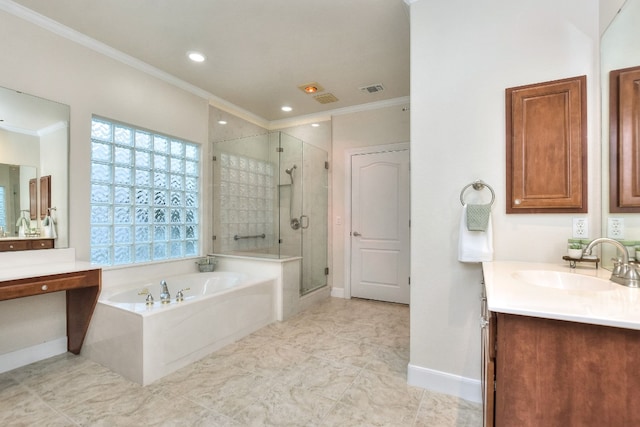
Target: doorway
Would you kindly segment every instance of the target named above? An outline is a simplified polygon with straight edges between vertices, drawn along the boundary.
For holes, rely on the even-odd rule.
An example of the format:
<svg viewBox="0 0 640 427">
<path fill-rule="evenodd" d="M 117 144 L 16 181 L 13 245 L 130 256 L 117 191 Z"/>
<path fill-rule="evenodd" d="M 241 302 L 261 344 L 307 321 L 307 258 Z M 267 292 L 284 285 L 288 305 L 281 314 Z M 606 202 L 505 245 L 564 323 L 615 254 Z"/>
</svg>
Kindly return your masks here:
<svg viewBox="0 0 640 427">
<path fill-rule="evenodd" d="M 348 269 L 349 296 L 384 301 L 408 304 L 410 292 L 410 208 L 409 143 L 379 147 L 371 147 L 366 151 L 349 154 L 351 179 L 349 204 L 351 208 L 349 242 L 349 258 Z"/>
</svg>

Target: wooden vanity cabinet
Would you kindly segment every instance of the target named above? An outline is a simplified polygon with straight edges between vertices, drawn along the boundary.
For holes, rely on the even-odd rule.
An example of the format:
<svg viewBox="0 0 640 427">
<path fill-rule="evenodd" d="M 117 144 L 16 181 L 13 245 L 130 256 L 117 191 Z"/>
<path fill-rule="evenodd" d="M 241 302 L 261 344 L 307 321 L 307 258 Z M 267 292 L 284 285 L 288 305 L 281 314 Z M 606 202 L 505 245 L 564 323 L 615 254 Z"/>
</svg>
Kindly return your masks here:
<svg viewBox="0 0 640 427">
<path fill-rule="evenodd" d="M 495 313 L 495 376 L 495 426 L 539 427 L 568 426 L 640 426 L 640 331 L 635 330 L 499 313 Z"/>
<path fill-rule="evenodd" d="M 0 252 L 19 251 L 29 250 L 46 249 L 50 249 L 54 248 L 54 239 L 39 239 L 22 239 L 8 240 L 6 239 L 0 240 Z"/>
</svg>

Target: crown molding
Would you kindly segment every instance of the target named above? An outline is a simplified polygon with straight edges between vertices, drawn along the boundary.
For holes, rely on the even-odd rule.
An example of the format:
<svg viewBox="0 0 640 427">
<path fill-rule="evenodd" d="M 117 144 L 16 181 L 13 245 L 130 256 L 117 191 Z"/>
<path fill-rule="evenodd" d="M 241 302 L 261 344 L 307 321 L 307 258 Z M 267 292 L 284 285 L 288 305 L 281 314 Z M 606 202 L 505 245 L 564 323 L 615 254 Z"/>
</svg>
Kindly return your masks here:
<svg viewBox="0 0 640 427">
<path fill-rule="evenodd" d="M 269 126 L 268 130 L 276 130 L 296 126 L 331 120 L 332 117 L 360 112 L 373 110 L 390 107 L 410 104 L 410 96 L 402 97 L 356 105 L 327 111 L 323 112 L 274 121 L 269 122 Z"/>
</svg>

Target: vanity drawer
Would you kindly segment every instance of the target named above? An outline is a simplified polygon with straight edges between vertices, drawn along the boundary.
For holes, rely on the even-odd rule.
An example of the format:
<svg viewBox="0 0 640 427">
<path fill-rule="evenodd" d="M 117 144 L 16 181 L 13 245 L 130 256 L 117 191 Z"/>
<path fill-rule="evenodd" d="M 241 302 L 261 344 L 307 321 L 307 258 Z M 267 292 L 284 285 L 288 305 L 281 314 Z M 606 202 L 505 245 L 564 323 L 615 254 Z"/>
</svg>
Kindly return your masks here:
<svg viewBox="0 0 640 427">
<path fill-rule="evenodd" d="M 4 240 L 0 241 L 0 252 L 13 251 L 33 250 L 42 249 L 50 249 L 54 248 L 54 239 L 18 239 L 14 240 Z"/>
<path fill-rule="evenodd" d="M 0 251 L 15 251 L 26 250 L 30 249 L 30 242 L 26 240 L 12 240 L 8 241 L 0 241 Z"/>
<path fill-rule="evenodd" d="M 30 249 L 50 249 L 54 247 L 54 240 L 52 239 L 39 239 L 37 240 L 33 240 L 29 241 L 30 245 Z"/>
<path fill-rule="evenodd" d="M 36 295 L 91 286 L 95 286 L 99 281 L 93 272 L 87 272 L 87 274 L 79 273 L 75 273 L 52 276 L 47 276 L 40 278 L 30 278 L 4 282 L 0 282 L 0 300 L 4 300 Z"/>
</svg>

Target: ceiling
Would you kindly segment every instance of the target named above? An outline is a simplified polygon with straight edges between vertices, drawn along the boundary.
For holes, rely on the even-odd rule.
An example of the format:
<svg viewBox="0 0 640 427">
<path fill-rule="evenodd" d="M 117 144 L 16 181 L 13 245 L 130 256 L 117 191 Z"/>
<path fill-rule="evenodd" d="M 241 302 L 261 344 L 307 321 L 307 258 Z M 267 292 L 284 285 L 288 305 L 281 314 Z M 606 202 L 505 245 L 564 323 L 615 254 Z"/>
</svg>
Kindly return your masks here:
<svg viewBox="0 0 640 427">
<path fill-rule="evenodd" d="M 205 92 L 213 104 L 228 105 L 269 122 L 304 116 L 376 102 L 385 102 L 409 96 L 409 11 L 403 0 L 69 0 L 13 0 L 17 3 L 124 53 L 140 60 Z M 339 101 L 321 104 L 297 87 L 310 82 L 318 82 L 325 90 L 314 95 L 332 93 Z M 200 51 L 208 59 L 203 63 L 194 63 L 186 57 L 187 51 Z M 381 83 L 385 90 L 375 93 L 363 92 L 360 87 Z M 290 105 L 294 110 L 286 114 L 279 108 L 284 105 Z"/>
</svg>

